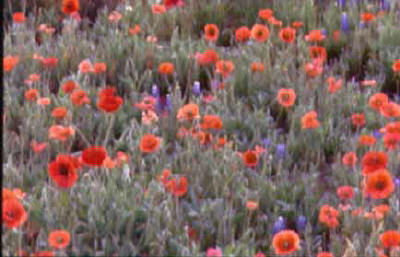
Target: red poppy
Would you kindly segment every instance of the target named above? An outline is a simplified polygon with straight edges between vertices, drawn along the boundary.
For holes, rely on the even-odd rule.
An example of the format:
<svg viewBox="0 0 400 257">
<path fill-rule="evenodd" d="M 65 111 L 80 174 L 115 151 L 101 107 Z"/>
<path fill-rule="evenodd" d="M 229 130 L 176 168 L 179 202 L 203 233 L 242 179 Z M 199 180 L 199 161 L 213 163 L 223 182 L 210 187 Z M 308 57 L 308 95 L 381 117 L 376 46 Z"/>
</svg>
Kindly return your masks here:
<svg viewBox="0 0 400 257">
<path fill-rule="evenodd" d="M 83 163 L 89 166 L 96 167 L 101 167 L 103 163 L 107 156 L 107 152 L 105 148 L 102 146 L 91 146 L 83 151 L 82 154 L 82 159 Z"/>
<path fill-rule="evenodd" d="M 383 93 L 377 93 L 373 95 L 369 98 L 369 106 L 374 109 L 378 111 L 380 110 L 382 106 L 387 104 L 389 101 L 389 99 L 387 95 Z"/>
<path fill-rule="evenodd" d="M 319 252 L 317 256 L 318 257 L 334 257 L 332 253 L 330 252 Z"/>
<path fill-rule="evenodd" d="M 377 140 L 376 139 L 374 136 L 366 135 L 361 135 L 359 138 L 359 144 L 363 146 L 371 146 L 375 144 Z"/>
<path fill-rule="evenodd" d="M 39 92 L 35 89 L 30 89 L 26 91 L 25 94 L 25 99 L 29 101 L 33 101 L 37 99 L 39 96 Z"/>
<path fill-rule="evenodd" d="M 217 26 L 218 25 L 212 24 L 206 24 L 204 28 L 205 38 L 208 41 L 217 41 L 217 40 L 219 36 L 219 30 Z"/>
<path fill-rule="evenodd" d="M 288 43 L 293 43 L 295 39 L 295 36 L 296 30 L 290 27 L 285 28 L 281 29 L 280 33 L 280 37 L 283 42 Z"/>
<path fill-rule="evenodd" d="M 258 163 L 258 155 L 256 151 L 249 150 L 241 154 L 241 156 L 246 166 L 250 167 L 251 168 L 255 167 Z"/>
<path fill-rule="evenodd" d="M 354 166 L 357 162 L 357 156 L 355 152 L 349 152 L 345 154 L 342 158 L 342 163 L 348 166 Z"/>
<path fill-rule="evenodd" d="M 396 59 L 398 60 L 395 60 L 392 66 L 392 70 L 396 73 L 400 73 L 400 59 Z"/>
<path fill-rule="evenodd" d="M 155 136 L 151 134 L 145 134 L 142 138 L 140 142 L 140 148 L 141 152 L 146 153 L 152 153 L 158 150 L 159 146 L 160 146 L 161 140 L 160 138 Z"/>
<path fill-rule="evenodd" d="M 33 255 L 33 257 L 52 257 L 54 256 L 54 252 L 50 251 L 37 251 L 39 252 L 35 252 Z"/>
<path fill-rule="evenodd" d="M 342 187 L 338 187 L 336 192 L 338 196 L 341 200 L 349 200 L 353 198 L 354 196 L 354 192 L 353 187 L 349 186 L 340 186 Z"/>
<path fill-rule="evenodd" d="M 361 14 L 361 18 L 364 23 L 368 23 L 374 20 L 375 19 L 375 15 L 371 13 L 367 12 L 365 12 Z"/>
<path fill-rule="evenodd" d="M 80 8 L 80 5 L 79 0 L 63 0 L 62 3 L 62 12 L 65 14 L 71 14 L 75 12 L 78 12 Z"/>
<path fill-rule="evenodd" d="M 363 113 L 355 113 L 353 114 L 352 115 L 352 120 L 353 126 L 357 127 L 361 127 L 365 126 L 366 120 L 365 122 L 365 117 Z"/>
<path fill-rule="evenodd" d="M 256 24 L 252 27 L 251 32 L 251 36 L 255 41 L 259 42 L 263 42 L 267 40 L 268 40 L 270 34 L 269 29 L 264 25 L 260 24 Z"/>
<path fill-rule="evenodd" d="M 165 5 L 166 9 L 169 9 L 175 7 L 181 7 L 185 5 L 185 2 L 182 0 L 163 0 L 163 4 Z"/>
<path fill-rule="evenodd" d="M 9 72 L 13 70 L 16 65 L 17 65 L 19 61 L 19 57 L 17 56 L 7 56 L 3 58 L 3 69 L 5 72 Z"/>
<path fill-rule="evenodd" d="M 322 30 L 311 30 L 308 35 L 305 36 L 306 41 L 312 42 L 313 43 L 317 43 L 322 41 L 326 38 L 324 34 L 323 35 Z"/>
<path fill-rule="evenodd" d="M 366 197 L 370 197 L 374 199 L 383 199 L 387 198 L 394 192 L 395 186 L 395 185 L 390 174 L 387 170 L 383 169 L 379 169 L 370 174 L 364 178 L 364 196 Z"/>
<path fill-rule="evenodd" d="M 336 80 L 334 77 L 330 76 L 327 80 L 328 86 L 328 93 L 332 94 L 341 89 L 342 85 L 342 79 L 340 79 Z"/>
<path fill-rule="evenodd" d="M 94 72 L 98 74 L 101 73 L 103 73 L 107 71 L 107 67 L 105 63 L 95 63 L 93 67 Z"/>
<path fill-rule="evenodd" d="M 330 228 L 334 228 L 338 226 L 339 224 L 338 220 L 337 219 L 339 215 L 339 212 L 334 208 L 328 205 L 323 205 L 320 210 L 319 217 L 319 221 L 324 224 Z"/>
<path fill-rule="evenodd" d="M 382 244 L 385 248 L 389 248 L 393 247 L 400 246 L 400 232 L 395 230 L 388 230 L 386 231 L 380 235 L 380 240 Z"/>
<path fill-rule="evenodd" d="M 241 26 L 243 27 L 239 27 L 235 32 L 235 37 L 237 42 L 241 42 L 242 43 L 248 41 L 251 35 L 251 32 L 249 28 L 245 26 Z"/>
<path fill-rule="evenodd" d="M 325 61 L 327 57 L 327 53 L 325 48 L 324 47 L 316 46 L 310 46 L 309 49 L 310 57 L 313 59 L 319 59 L 323 61 Z"/>
<path fill-rule="evenodd" d="M 365 154 L 362 159 L 362 173 L 364 176 L 372 173 L 377 170 L 386 168 L 388 163 L 388 157 L 386 153 L 384 152 L 370 151 Z"/>
<path fill-rule="evenodd" d="M 24 224 L 27 219 L 27 214 L 23 206 L 17 198 L 11 198 L 4 200 L 3 198 L 2 207 L 2 221 L 5 226 L 10 229 L 19 227 Z"/>
<path fill-rule="evenodd" d="M 47 143 L 43 142 L 44 143 L 40 143 L 34 140 L 31 143 L 32 150 L 36 153 L 40 153 L 44 151 L 47 146 Z"/>
<path fill-rule="evenodd" d="M 48 173 L 49 175 L 59 187 L 64 188 L 69 188 L 74 185 L 78 178 L 78 176 L 76 172 L 76 166 L 74 162 L 70 156 L 66 155 L 58 155 L 56 159 L 48 165 Z"/>
<path fill-rule="evenodd" d="M 57 107 L 53 109 L 52 113 L 52 117 L 60 119 L 64 118 L 67 114 L 68 113 L 68 109 L 66 107 L 60 106 L 62 107 Z"/>
<path fill-rule="evenodd" d="M 300 249 L 300 239 L 297 233 L 291 230 L 283 230 L 274 235 L 272 242 L 272 245 L 276 254 L 279 255 L 284 255 L 292 253 Z"/>
<path fill-rule="evenodd" d="M 258 15 L 260 18 L 266 21 L 268 21 L 272 16 L 273 18 L 273 11 L 270 9 L 261 9 L 260 11 L 259 9 Z"/>
<path fill-rule="evenodd" d="M 206 115 L 203 117 L 203 121 L 201 125 L 201 128 L 204 130 L 210 129 L 221 130 L 223 125 L 222 121 L 220 117 L 215 115 Z"/>
<path fill-rule="evenodd" d="M 393 150 L 397 149 L 400 143 L 400 133 L 386 133 L 384 136 L 384 143 L 385 147 L 389 150 Z"/>
<path fill-rule="evenodd" d="M 295 102 L 296 98 L 296 94 L 294 90 L 292 89 L 281 88 L 278 93 L 277 98 L 277 102 L 278 100 L 279 104 L 286 108 L 293 106 Z"/>
<path fill-rule="evenodd" d="M 84 104 L 89 104 L 90 102 L 90 100 L 87 95 L 85 91 L 83 90 L 76 90 L 74 91 L 73 91 L 70 97 L 71 103 L 72 101 L 73 105 L 78 107 L 83 105 Z"/>
<path fill-rule="evenodd" d="M 57 66 L 58 62 L 58 58 L 53 56 L 52 56 L 50 57 L 49 57 L 41 59 L 41 61 L 42 65 L 46 68 L 55 68 Z"/>
<path fill-rule="evenodd" d="M 160 64 L 158 68 L 158 72 L 163 75 L 172 75 L 174 72 L 175 68 L 173 63 L 168 62 L 164 62 Z"/>
<path fill-rule="evenodd" d="M 76 89 L 80 87 L 72 80 L 68 80 L 70 81 L 66 81 L 61 87 L 61 89 L 65 92 L 63 93 L 70 94 Z"/>
<path fill-rule="evenodd" d="M 202 53 L 198 53 L 197 56 L 197 63 L 202 66 L 203 65 L 216 64 L 216 63 L 219 59 L 218 53 L 214 50 L 213 49 L 209 49 Z"/>
<path fill-rule="evenodd" d="M 311 111 L 307 113 L 301 118 L 301 123 L 302 129 L 314 129 L 319 127 L 320 125 L 320 123 L 317 118 L 318 115 L 317 114 L 315 111 Z"/>
<path fill-rule="evenodd" d="M 216 73 L 221 73 L 224 78 L 226 77 L 233 72 L 235 67 L 233 63 L 234 62 L 221 60 L 216 63 Z"/>
<path fill-rule="evenodd" d="M 123 101 L 121 97 L 115 96 L 115 88 L 111 87 L 107 87 L 100 91 L 98 99 L 97 106 L 100 109 L 105 112 L 110 113 L 114 112 L 118 110 Z"/>
<path fill-rule="evenodd" d="M 15 12 L 13 15 L 13 21 L 14 23 L 23 24 L 25 21 L 25 17 L 24 13 L 20 12 Z"/>
<path fill-rule="evenodd" d="M 53 247 L 58 249 L 62 249 L 68 246 L 70 241 L 70 235 L 68 231 L 62 230 L 55 230 L 51 232 L 48 237 L 48 241 L 49 245 Z"/>
</svg>

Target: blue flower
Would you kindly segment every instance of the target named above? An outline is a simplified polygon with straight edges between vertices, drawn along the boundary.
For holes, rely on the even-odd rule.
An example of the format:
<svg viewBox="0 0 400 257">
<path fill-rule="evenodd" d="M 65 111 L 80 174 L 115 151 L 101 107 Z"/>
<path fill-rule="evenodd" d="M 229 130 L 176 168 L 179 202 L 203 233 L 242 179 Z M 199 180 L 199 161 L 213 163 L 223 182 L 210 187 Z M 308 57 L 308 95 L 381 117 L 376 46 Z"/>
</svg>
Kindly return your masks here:
<svg viewBox="0 0 400 257">
<path fill-rule="evenodd" d="M 276 146 L 276 150 L 275 154 L 276 152 L 277 157 L 282 158 L 284 158 L 286 154 L 286 148 L 285 144 L 277 144 Z"/>
<path fill-rule="evenodd" d="M 346 0 L 337 0 L 337 5 L 341 8 L 345 8 L 346 4 Z"/>
<path fill-rule="evenodd" d="M 302 232 L 305 230 L 307 224 L 307 220 L 305 216 L 301 215 L 297 218 L 296 225 L 296 227 L 297 231 L 301 233 Z"/>
<path fill-rule="evenodd" d="M 346 33 L 349 32 L 349 20 L 347 14 L 344 12 L 343 11 L 341 18 L 341 25 L 342 31 Z"/>
<path fill-rule="evenodd" d="M 275 222 L 272 229 L 272 234 L 274 235 L 279 232 L 285 229 L 286 229 L 286 223 L 285 219 L 281 216 L 279 216 L 277 220 Z"/>
<path fill-rule="evenodd" d="M 380 139 L 382 137 L 382 133 L 379 132 L 379 130 L 375 130 L 373 134 L 373 135 L 376 139 Z"/>
<path fill-rule="evenodd" d="M 195 96 L 199 96 L 201 94 L 201 90 L 200 83 L 201 82 L 195 81 L 192 87 L 192 92 Z"/>
<path fill-rule="evenodd" d="M 262 141 L 262 145 L 266 148 L 270 146 L 271 144 L 271 140 L 268 138 L 264 138 Z"/>
</svg>

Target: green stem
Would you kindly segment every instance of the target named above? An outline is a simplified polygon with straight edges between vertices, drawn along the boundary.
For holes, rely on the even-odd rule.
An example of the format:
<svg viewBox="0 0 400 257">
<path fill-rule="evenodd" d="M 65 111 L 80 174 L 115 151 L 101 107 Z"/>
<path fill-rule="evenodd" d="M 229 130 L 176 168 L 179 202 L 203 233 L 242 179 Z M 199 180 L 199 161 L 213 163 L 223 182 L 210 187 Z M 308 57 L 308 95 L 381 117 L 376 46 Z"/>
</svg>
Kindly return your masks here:
<svg viewBox="0 0 400 257">
<path fill-rule="evenodd" d="M 112 115 L 110 119 L 109 125 L 106 133 L 105 139 L 103 143 L 104 146 L 106 146 L 108 142 L 111 132 L 115 119 L 115 115 Z"/>
</svg>

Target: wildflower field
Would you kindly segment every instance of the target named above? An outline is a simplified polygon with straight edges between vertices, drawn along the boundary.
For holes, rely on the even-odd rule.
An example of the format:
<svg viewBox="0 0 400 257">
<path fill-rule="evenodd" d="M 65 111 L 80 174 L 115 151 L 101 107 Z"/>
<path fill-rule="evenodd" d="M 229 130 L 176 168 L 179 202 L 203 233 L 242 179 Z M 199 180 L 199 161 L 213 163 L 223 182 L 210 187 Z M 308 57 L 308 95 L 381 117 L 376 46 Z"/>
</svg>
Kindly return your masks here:
<svg viewBox="0 0 400 257">
<path fill-rule="evenodd" d="M 215 256 L 394 257 L 400 257 L 400 2 L 395 0 L 74 0 L 3 0 L 3 119 L 2 256 Z"/>
</svg>

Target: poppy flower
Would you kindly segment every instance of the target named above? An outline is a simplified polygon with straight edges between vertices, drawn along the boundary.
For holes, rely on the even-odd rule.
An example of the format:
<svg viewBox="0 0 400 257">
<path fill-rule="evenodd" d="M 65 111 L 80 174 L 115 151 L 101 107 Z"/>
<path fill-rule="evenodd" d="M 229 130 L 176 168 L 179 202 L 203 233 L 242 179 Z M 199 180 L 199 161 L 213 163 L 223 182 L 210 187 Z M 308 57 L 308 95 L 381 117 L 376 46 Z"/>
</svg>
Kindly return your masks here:
<svg viewBox="0 0 400 257">
<path fill-rule="evenodd" d="M 185 5 L 185 2 L 182 0 L 163 0 L 163 4 L 164 4 L 167 10 L 174 7 L 181 7 Z"/>
<path fill-rule="evenodd" d="M 216 73 L 221 73 L 224 78 L 228 76 L 229 74 L 233 72 L 235 67 L 233 63 L 234 62 L 229 61 L 219 60 L 216 64 Z"/>
<path fill-rule="evenodd" d="M 251 30 L 251 36 L 255 41 L 260 42 L 260 43 L 265 41 L 268 40 L 270 33 L 268 29 L 265 25 L 259 24 L 254 24 Z"/>
<path fill-rule="evenodd" d="M 332 37 L 333 37 L 334 42 L 338 42 L 340 38 L 341 33 L 340 30 L 335 30 L 333 33 Z"/>
<path fill-rule="evenodd" d="M 359 138 L 359 144 L 363 146 L 371 146 L 375 144 L 376 142 L 376 138 L 374 136 L 366 135 L 361 135 Z"/>
<path fill-rule="evenodd" d="M 107 152 L 105 148 L 102 146 L 92 146 L 90 147 L 85 149 L 82 153 L 82 159 L 83 163 L 89 166 L 96 167 L 101 167 L 104 161 L 107 156 Z"/>
<path fill-rule="evenodd" d="M 157 115 L 154 111 L 150 110 L 146 110 L 148 111 L 143 111 L 142 114 L 141 118 L 141 122 L 146 125 L 151 125 L 153 123 L 158 121 L 159 119 Z"/>
<path fill-rule="evenodd" d="M 73 91 L 70 97 L 70 99 L 74 106 L 78 107 L 83 105 L 84 104 L 88 104 L 90 103 L 90 99 L 87 96 L 86 92 L 83 90 L 77 90 Z"/>
<path fill-rule="evenodd" d="M 206 24 L 204 28 L 205 38 L 207 41 L 211 41 L 213 42 L 217 41 L 217 40 L 219 36 L 219 28 L 214 24 Z"/>
<path fill-rule="evenodd" d="M 223 255 L 223 254 L 220 248 L 216 247 L 217 248 L 208 248 L 207 251 L 207 257 L 222 257 Z"/>
<path fill-rule="evenodd" d="M 33 255 L 33 257 L 52 257 L 54 256 L 54 252 L 50 251 L 37 251 L 39 252 L 35 252 Z"/>
<path fill-rule="evenodd" d="M 48 165 L 48 173 L 52 180 L 56 183 L 58 187 L 65 188 L 69 188 L 73 186 L 76 182 L 78 178 L 77 172 L 76 171 L 76 167 L 71 157 L 66 155 L 58 155 L 56 159 Z"/>
<path fill-rule="evenodd" d="M 337 80 L 333 77 L 331 76 L 327 78 L 328 88 L 328 92 L 329 94 L 333 94 L 334 93 L 342 88 L 342 79 Z"/>
<path fill-rule="evenodd" d="M 249 28 L 245 26 L 242 26 L 237 29 L 236 29 L 235 33 L 235 37 L 237 42 L 243 43 L 249 40 L 250 36 L 251 36 L 251 32 Z"/>
<path fill-rule="evenodd" d="M 400 232 L 395 230 L 388 230 L 386 231 L 380 235 L 380 239 L 381 243 L 385 248 L 389 248 L 393 247 L 400 246 Z"/>
<path fill-rule="evenodd" d="M 400 133 L 386 133 L 384 136 L 384 143 L 385 147 L 389 150 L 393 150 L 397 149 L 400 143 Z"/>
<path fill-rule="evenodd" d="M 317 256 L 318 257 L 334 257 L 332 253 L 330 252 L 319 252 Z"/>
<path fill-rule="evenodd" d="M 70 80 L 65 82 L 64 82 L 62 86 L 61 87 L 61 88 L 65 94 L 70 94 L 76 89 L 80 87 L 72 80 Z"/>
<path fill-rule="evenodd" d="M 389 99 L 387 95 L 383 93 L 377 93 L 373 95 L 369 98 L 369 106 L 374 109 L 378 111 L 380 110 L 382 106 L 386 105 L 389 101 Z"/>
<path fill-rule="evenodd" d="M 128 29 L 130 35 L 133 36 L 140 33 L 141 32 L 141 28 L 140 25 L 137 24 L 135 25 L 131 28 Z"/>
<path fill-rule="evenodd" d="M 201 145 L 207 145 L 211 143 L 213 139 L 213 137 L 211 133 L 204 131 L 199 131 L 196 133 L 191 135 L 194 137 L 199 141 Z"/>
<path fill-rule="evenodd" d="M 376 80 L 363 80 L 361 83 L 362 86 L 366 86 L 375 87 L 377 84 Z"/>
<path fill-rule="evenodd" d="M 259 9 L 258 15 L 260 18 L 266 21 L 272 17 L 273 17 L 273 11 L 270 9 L 261 9 L 260 11 Z"/>
<path fill-rule="evenodd" d="M 386 204 L 381 204 L 374 207 L 373 208 L 372 212 L 375 219 L 379 220 L 383 218 L 386 214 L 390 212 L 390 206 Z"/>
<path fill-rule="evenodd" d="M 365 126 L 366 120 L 365 122 L 365 117 L 363 113 L 353 113 L 351 119 L 352 117 L 352 120 L 353 126 L 357 127 L 361 127 Z"/>
<path fill-rule="evenodd" d="M 395 133 L 400 133 L 400 121 L 396 122 L 392 122 L 387 124 L 384 129 L 385 133 L 392 133 L 397 134 Z"/>
<path fill-rule="evenodd" d="M 15 254 L 15 256 L 24 257 L 29 257 L 29 255 L 27 251 L 22 250 L 18 250 Z"/>
<path fill-rule="evenodd" d="M 365 154 L 362 159 L 362 173 L 364 176 L 372 173 L 377 170 L 386 168 L 388 163 L 388 157 L 386 153 L 384 152 L 370 151 Z"/>
<path fill-rule="evenodd" d="M 11 198 L 4 200 L 2 203 L 2 221 L 5 226 L 10 229 L 19 227 L 23 225 L 26 222 L 27 218 L 27 214 L 23 206 L 17 198 Z"/>
<path fill-rule="evenodd" d="M 322 61 L 325 61 L 327 57 L 327 53 L 325 48 L 320 46 L 310 46 L 309 48 L 310 58 L 314 59 L 318 59 Z M 332 78 L 334 79 L 333 76 Z"/>
<path fill-rule="evenodd" d="M 324 205 L 320 208 L 319 217 L 319 221 L 327 226 L 327 227 L 332 228 L 336 228 L 339 224 L 338 220 L 337 219 L 339 215 L 339 211 L 334 208 L 328 205 Z"/>
<path fill-rule="evenodd" d="M 337 188 L 336 192 L 338 196 L 341 200 L 349 200 L 353 198 L 354 196 L 354 192 L 353 187 L 349 186 L 342 186 Z"/>
<path fill-rule="evenodd" d="M 203 117 L 203 121 L 201 125 L 201 128 L 204 130 L 210 129 L 221 130 L 223 125 L 222 121 L 220 117 L 215 115 L 206 115 Z"/>
<path fill-rule="evenodd" d="M 123 99 L 121 97 L 115 96 L 115 93 L 116 89 L 112 87 L 107 87 L 100 91 L 98 96 L 97 107 L 101 110 L 105 112 L 110 113 L 117 111 L 122 103 L 123 103 Z"/>
<path fill-rule="evenodd" d="M 294 42 L 296 30 L 290 27 L 288 27 L 280 30 L 280 37 L 283 42 L 288 43 L 292 43 Z"/>
<path fill-rule="evenodd" d="M 305 40 L 312 43 L 317 43 L 322 41 L 327 37 L 323 34 L 322 30 L 311 30 L 308 35 L 305 36 Z"/>
<path fill-rule="evenodd" d="M 57 107 L 53 109 L 52 113 L 52 117 L 60 119 L 64 118 L 67 114 L 68 111 L 67 108 L 62 106 L 63 107 Z"/>
<path fill-rule="evenodd" d="M 390 102 L 383 104 L 380 109 L 380 112 L 384 117 L 389 118 L 396 117 L 400 117 L 400 105 L 394 102 Z"/>
<path fill-rule="evenodd" d="M 84 60 L 82 61 L 81 61 L 78 67 L 80 73 L 89 73 L 93 71 L 93 68 L 91 62 L 88 60 Z"/>
<path fill-rule="evenodd" d="M 215 50 L 211 49 L 209 49 L 204 52 L 205 53 L 199 53 L 197 56 L 197 63 L 201 66 L 213 64 L 215 64 L 218 62 L 219 58 L 218 54 Z"/>
<path fill-rule="evenodd" d="M 172 194 L 176 197 L 184 197 L 182 196 L 186 195 L 188 188 L 187 182 L 187 178 L 185 177 L 180 177 L 178 181 L 178 183 L 174 184 Z"/>
<path fill-rule="evenodd" d="M 322 74 L 323 71 L 322 60 L 318 59 L 315 59 L 311 62 L 306 63 L 305 67 L 305 71 L 307 75 L 311 78 L 317 77 L 318 75 Z"/>
<path fill-rule="evenodd" d="M 32 150 L 36 153 L 40 153 L 44 151 L 47 146 L 47 143 L 43 142 L 44 143 L 38 143 L 38 142 L 34 140 L 34 142 L 33 140 L 31 144 Z"/>
<path fill-rule="evenodd" d="M 387 170 L 383 169 L 379 169 L 367 175 L 364 179 L 364 196 L 366 197 L 370 197 L 374 199 L 383 199 L 387 198 L 394 192 L 395 186 L 395 185 L 390 174 Z"/>
<path fill-rule="evenodd" d="M 26 91 L 25 94 L 25 99 L 29 101 L 33 101 L 37 99 L 39 96 L 39 92 L 35 89 L 30 89 Z"/>
<path fill-rule="evenodd" d="M 349 152 L 345 154 L 342 158 L 342 163 L 348 166 L 354 166 L 357 162 L 358 159 L 356 153 L 354 152 Z"/>
<path fill-rule="evenodd" d="M 25 21 L 25 17 L 24 13 L 20 12 L 15 12 L 13 15 L 13 22 L 19 24 L 23 24 Z"/>
<path fill-rule="evenodd" d="M 400 73 L 400 59 L 396 59 L 398 60 L 395 60 L 392 66 L 392 70 L 397 73 Z"/>
<path fill-rule="evenodd" d="M 300 239 L 297 233 L 292 230 L 282 230 L 274 235 L 272 242 L 272 245 L 276 254 L 279 255 L 284 255 L 292 253 L 300 249 Z"/>
<path fill-rule="evenodd" d="M 241 154 L 241 156 L 246 166 L 251 167 L 249 168 L 254 168 L 258 163 L 258 155 L 256 151 L 248 150 L 247 151 Z"/>
<path fill-rule="evenodd" d="M 70 242 L 70 235 L 68 231 L 62 230 L 55 230 L 51 232 L 48 237 L 48 241 L 49 245 L 57 249 L 62 249 L 68 246 Z"/>
<path fill-rule="evenodd" d="M 364 23 L 368 23 L 374 20 L 375 19 L 375 15 L 371 13 L 367 12 L 365 12 L 361 14 L 361 19 Z"/>
<path fill-rule="evenodd" d="M 43 67 L 51 69 L 51 68 L 55 68 L 58 64 L 58 58 L 53 56 L 49 57 L 48 57 L 41 59 L 41 63 L 43 66 Z"/>
<path fill-rule="evenodd" d="M 303 27 L 303 22 L 299 21 L 295 21 L 293 22 L 292 23 L 292 27 L 296 29 L 298 29 L 302 27 Z"/>
<path fill-rule="evenodd" d="M 158 149 L 160 145 L 161 139 L 151 134 L 145 134 L 142 138 L 140 142 L 140 148 L 141 152 L 146 153 L 152 153 L 158 150 Z"/>
<path fill-rule="evenodd" d="M 295 102 L 296 98 L 296 94 L 294 90 L 292 89 L 281 88 L 278 92 L 277 96 L 277 100 L 279 103 L 281 105 L 286 108 L 293 106 Z"/>
<path fill-rule="evenodd" d="M 251 211 L 255 210 L 257 209 L 259 205 L 258 202 L 249 200 L 249 201 L 246 202 L 246 208 Z"/>
<path fill-rule="evenodd" d="M 7 188 L 2 188 L 2 199 L 3 203 L 4 201 L 9 199 L 13 199 L 17 198 L 14 192 Z"/>
<path fill-rule="evenodd" d="M 113 11 L 109 14 L 108 19 L 110 22 L 114 22 L 115 23 L 119 21 L 122 17 L 121 13 L 118 13 L 120 12 L 113 10 L 115 11 Z"/>
<path fill-rule="evenodd" d="M 254 72 L 260 72 L 264 71 L 264 64 L 260 62 L 255 62 L 251 63 L 251 71 Z"/>
<path fill-rule="evenodd" d="M 80 8 L 80 5 L 79 0 L 63 0 L 62 3 L 62 12 L 65 14 L 71 14 L 75 12 L 78 12 Z"/>
<path fill-rule="evenodd" d="M 166 12 L 166 7 L 164 5 L 160 4 L 153 4 L 152 7 L 152 13 L 155 14 L 162 14 Z"/>
<path fill-rule="evenodd" d="M 277 27 L 281 27 L 283 24 L 283 22 L 279 20 L 274 17 L 270 17 L 268 20 L 269 23 Z"/>
<path fill-rule="evenodd" d="M 36 103 L 39 105 L 44 106 L 46 106 L 50 104 L 51 103 L 51 99 L 47 97 L 40 97 L 42 98 L 38 98 Z"/>
<path fill-rule="evenodd" d="M 74 135 L 75 134 L 75 130 L 71 127 L 65 127 L 61 125 L 53 125 L 49 128 L 48 133 L 49 131 L 49 138 L 52 139 L 56 139 L 62 141 L 66 141 L 69 137 Z"/>
<path fill-rule="evenodd" d="M 173 74 L 175 69 L 174 64 L 173 64 L 169 62 L 165 62 L 161 63 L 158 67 L 158 72 L 163 75 L 169 75 Z"/>
<path fill-rule="evenodd" d="M 196 119 L 200 118 L 199 112 L 199 108 L 197 104 L 190 103 L 190 104 L 185 105 L 180 108 L 177 113 L 177 118 L 179 121 L 183 121 L 185 120 L 190 122 L 194 120 L 192 119 Z"/>
<path fill-rule="evenodd" d="M 3 69 L 5 72 L 9 72 L 13 70 L 16 65 L 17 65 L 19 61 L 19 57 L 17 56 L 5 56 L 7 57 L 3 57 Z"/>
<path fill-rule="evenodd" d="M 97 74 L 106 72 L 107 71 L 107 67 L 105 63 L 95 63 L 93 67 L 93 71 Z"/>
<path fill-rule="evenodd" d="M 320 125 L 319 121 L 317 119 L 317 114 L 315 111 L 311 111 L 307 113 L 301 118 L 301 123 L 302 129 L 314 129 L 319 127 Z"/>
</svg>

